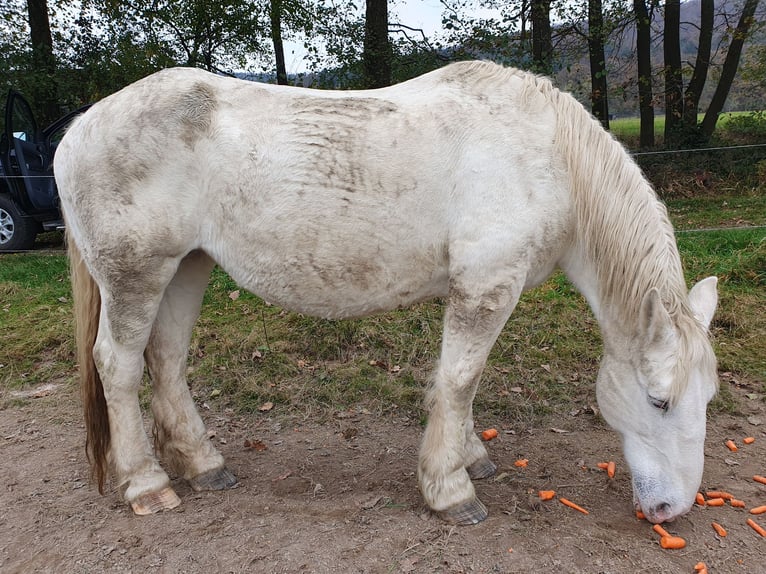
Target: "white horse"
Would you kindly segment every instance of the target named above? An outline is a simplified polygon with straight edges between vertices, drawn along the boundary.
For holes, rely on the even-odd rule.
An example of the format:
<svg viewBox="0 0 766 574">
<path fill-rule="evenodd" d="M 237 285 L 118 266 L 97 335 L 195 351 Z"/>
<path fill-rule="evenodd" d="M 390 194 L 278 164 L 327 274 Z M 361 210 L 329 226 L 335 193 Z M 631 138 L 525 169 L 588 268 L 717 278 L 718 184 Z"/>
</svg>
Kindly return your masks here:
<svg viewBox="0 0 766 574">
<path fill-rule="evenodd" d="M 426 399 L 429 414 L 418 465 L 419 486 L 427 504 L 449 522 L 474 524 L 487 516 L 470 480 L 492 475 L 496 469 L 474 431 L 471 403 L 489 351 L 524 290 L 536 286 L 559 266 L 586 297 L 602 329 L 605 350 L 596 388 L 603 417 L 621 433 L 633 478 L 634 502 L 653 523 L 671 520 L 689 510 L 702 477 L 706 405 L 717 390 L 716 362 L 706 333 L 717 303 L 716 278 L 703 280 L 687 293 L 675 239 L 665 209 L 628 155 L 577 102 L 540 77 L 486 63 L 458 63 L 395 86 L 373 91 L 327 92 L 250 83 L 190 69 L 171 69 L 152 75 L 97 103 L 71 127 L 56 154 L 55 171 L 69 236 L 89 455 L 101 492 L 109 470 L 138 515 L 172 508 L 179 503 L 143 429 L 138 393 L 145 361 L 153 383 L 152 407 L 160 455 L 196 489 L 223 489 L 237 483 L 205 432 L 184 379 L 187 349 L 211 270 L 216 262 L 246 289 L 288 309 L 325 318 L 358 317 L 440 296 L 446 300 L 441 357 Z"/>
</svg>

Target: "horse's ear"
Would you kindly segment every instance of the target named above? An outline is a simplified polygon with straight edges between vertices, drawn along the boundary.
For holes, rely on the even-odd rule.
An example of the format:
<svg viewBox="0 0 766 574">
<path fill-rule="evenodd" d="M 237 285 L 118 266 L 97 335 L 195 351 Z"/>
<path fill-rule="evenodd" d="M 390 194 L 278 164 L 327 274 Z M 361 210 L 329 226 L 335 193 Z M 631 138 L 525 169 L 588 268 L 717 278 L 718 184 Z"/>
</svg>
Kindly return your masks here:
<svg viewBox="0 0 766 574">
<path fill-rule="evenodd" d="M 663 304 L 657 288 L 652 288 L 646 294 L 643 299 L 640 310 L 639 323 L 643 344 L 647 347 L 667 344 L 675 339 L 675 332 L 671 317 Z"/>
<path fill-rule="evenodd" d="M 711 276 L 700 281 L 691 288 L 688 298 L 691 309 L 695 316 L 706 329 L 709 327 L 716 309 L 718 300 L 717 287 L 717 277 Z"/>
</svg>

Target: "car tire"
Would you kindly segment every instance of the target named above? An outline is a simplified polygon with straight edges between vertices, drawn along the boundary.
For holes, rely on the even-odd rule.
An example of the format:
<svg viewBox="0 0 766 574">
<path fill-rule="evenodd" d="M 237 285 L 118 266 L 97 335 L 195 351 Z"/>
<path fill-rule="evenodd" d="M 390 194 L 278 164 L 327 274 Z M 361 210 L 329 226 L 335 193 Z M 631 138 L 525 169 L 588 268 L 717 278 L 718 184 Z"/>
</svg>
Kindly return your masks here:
<svg viewBox="0 0 766 574">
<path fill-rule="evenodd" d="M 34 244 L 37 233 L 37 227 L 36 222 L 25 217 L 10 197 L 6 195 L 0 195 L 0 251 L 10 251 L 31 249 Z"/>
</svg>

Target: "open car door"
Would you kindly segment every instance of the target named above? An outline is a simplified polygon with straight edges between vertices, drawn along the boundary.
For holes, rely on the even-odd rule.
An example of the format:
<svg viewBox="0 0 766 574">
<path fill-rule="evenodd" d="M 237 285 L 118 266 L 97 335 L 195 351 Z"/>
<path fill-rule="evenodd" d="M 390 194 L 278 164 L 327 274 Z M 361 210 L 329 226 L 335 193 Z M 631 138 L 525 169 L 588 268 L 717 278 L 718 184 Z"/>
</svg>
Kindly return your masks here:
<svg viewBox="0 0 766 574">
<path fill-rule="evenodd" d="M 52 153 L 48 139 L 38 127 L 29 104 L 19 93 L 11 90 L 8 96 L 5 121 L 5 137 L 8 144 L 6 163 L 7 176 L 21 176 L 22 185 L 16 188 L 26 190 L 26 197 L 16 198 L 22 208 L 30 212 L 50 210 L 56 207 L 58 200 L 52 168 Z"/>
</svg>

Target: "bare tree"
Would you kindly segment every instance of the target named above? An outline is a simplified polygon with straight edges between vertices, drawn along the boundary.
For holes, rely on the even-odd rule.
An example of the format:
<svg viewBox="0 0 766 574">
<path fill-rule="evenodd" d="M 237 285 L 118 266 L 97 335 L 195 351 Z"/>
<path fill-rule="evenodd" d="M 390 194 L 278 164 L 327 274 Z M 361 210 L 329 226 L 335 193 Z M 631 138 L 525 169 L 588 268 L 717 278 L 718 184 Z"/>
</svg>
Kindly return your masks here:
<svg viewBox="0 0 766 574">
<path fill-rule="evenodd" d="M 701 135 L 706 141 L 712 136 L 718 117 L 722 110 L 725 103 L 738 68 L 744 42 L 747 37 L 754 20 L 754 15 L 760 0 L 746 0 L 737 26 L 733 34 L 721 72 L 720 78 L 715 91 L 701 125 Z"/>
<path fill-rule="evenodd" d="M 366 0 L 365 31 L 363 56 L 365 75 L 365 85 L 369 88 L 377 88 L 387 86 L 391 84 L 392 49 L 388 35 L 388 0 Z"/>
<path fill-rule="evenodd" d="M 32 96 L 38 107 L 44 113 L 43 121 L 52 121 L 60 114 L 57 102 L 57 90 L 55 78 L 56 62 L 53 52 L 53 44 L 48 11 L 47 0 L 28 0 L 27 5 L 30 29 L 32 53 L 32 72 L 37 74 L 38 78 L 34 84 Z"/>
<path fill-rule="evenodd" d="M 606 61 L 604 44 L 605 40 L 605 33 L 602 0 L 588 0 L 588 48 L 590 64 L 591 88 L 591 105 L 592 113 L 601 123 L 605 129 L 609 130 L 609 116 Z"/>
<path fill-rule="evenodd" d="M 651 21 L 650 12 L 645 0 L 634 0 L 633 4 L 636 20 L 636 38 L 640 123 L 640 147 L 647 148 L 654 146 L 654 110 L 652 100 L 651 35 Z"/>
<path fill-rule="evenodd" d="M 553 52 L 550 18 L 551 6 L 551 0 L 531 0 L 531 7 L 532 33 L 532 51 L 533 67 L 536 72 L 550 75 L 553 70 L 552 60 Z"/>
<path fill-rule="evenodd" d="M 710 64 L 714 19 L 714 0 L 700 0 L 700 27 L 697 54 L 692 76 L 685 90 L 683 110 L 683 122 L 685 130 L 690 131 L 697 127 L 697 117 L 699 110 L 699 102 L 707 77 Z"/>
<path fill-rule="evenodd" d="M 269 6 L 270 28 L 275 57 L 277 76 L 277 83 L 283 85 L 288 83 L 285 58 L 282 37 L 282 0 L 270 0 Z"/>
<path fill-rule="evenodd" d="M 676 146 L 680 136 L 679 130 L 683 114 L 683 86 L 680 39 L 680 0 L 666 0 L 665 5 L 664 30 L 663 35 L 665 110 L 665 122 L 664 137 L 666 146 Z"/>
</svg>

